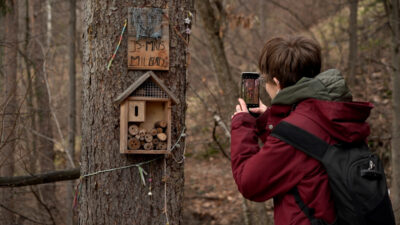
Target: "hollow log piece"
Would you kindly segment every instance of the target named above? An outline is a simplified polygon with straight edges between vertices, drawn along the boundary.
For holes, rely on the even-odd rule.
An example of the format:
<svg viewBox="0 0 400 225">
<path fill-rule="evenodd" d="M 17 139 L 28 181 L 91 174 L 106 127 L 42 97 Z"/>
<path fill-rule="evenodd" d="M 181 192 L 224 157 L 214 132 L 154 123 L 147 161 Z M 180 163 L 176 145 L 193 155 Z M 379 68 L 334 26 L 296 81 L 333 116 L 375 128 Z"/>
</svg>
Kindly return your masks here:
<svg viewBox="0 0 400 225">
<path fill-rule="evenodd" d="M 140 148 L 141 144 L 139 140 L 135 138 L 132 138 L 128 140 L 128 148 L 131 150 L 138 150 Z"/>
<path fill-rule="evenodd" d="M 157 150 L 167 150 L 167 142 L 159 142 L 157 145 Z"/>
<path fill-rule="evenodd" d="M 154 146 L 158 146 L 156 145 L 160 142 L 158 138 L 153 138 L 152 142 Z"/>
<path fill-rule="evenodd" d="M 145 150 L 152 150 L 153 148 L 153 143 L 145 143 L 143 147 L 144 147 Z"/>
<path fill-rule="evenodd" d="M 158 132 L 157 129 L 153 128 L 154 129 L 151 129 L 149 133 L 153 136 L 156 136 Z"/>
<path fill-rule="evenodd" d="M 145 136 L 147 132 L 146 129 L 140 129 L 139 131 L 139 135 L 142 137 L 144 137 Z"/>
<path fill-rule="evenodd" d="M 145 140 L 147 143 L 151 143 L 153 139 L 153 136 L 150 134 L 146 134 L 145 136 Z"/>
<path fill-rule="evenodd" d="M 128 128 L 128 131 L 130 135 L 134 136 L 138 134 L 139 132 L 139 127 L 137 125 L 133 124 L 134 125 L 130 125 Z"/>
</svg>

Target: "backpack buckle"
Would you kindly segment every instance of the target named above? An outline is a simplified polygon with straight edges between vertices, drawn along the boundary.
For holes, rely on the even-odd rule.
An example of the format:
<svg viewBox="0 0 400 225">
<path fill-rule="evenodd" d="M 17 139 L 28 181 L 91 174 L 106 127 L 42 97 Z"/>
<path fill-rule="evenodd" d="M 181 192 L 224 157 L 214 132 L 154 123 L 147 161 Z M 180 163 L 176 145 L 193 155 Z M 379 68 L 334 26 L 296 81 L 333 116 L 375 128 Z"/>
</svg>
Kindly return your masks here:
<svg viewBox="0 0 400 225">
<path fill-rule="evenodd" d="M 361 172 L 361 176 L 364 178 L 370 179 L 374 180 L 381 179 L 382 175 L 382 173 L 376 170 L 376 166 L 371 154 L 371 156 L 369 158 L 368 166 L 370 166 L 366 169 L 362 169 Z"/>
<path fill-rule="evenodd" d="M 372 170 L 375 169 L 375 165 L 373 161 L 370 159 L 369 163 L 369 167 L 368 170 Z"/>
</svg>

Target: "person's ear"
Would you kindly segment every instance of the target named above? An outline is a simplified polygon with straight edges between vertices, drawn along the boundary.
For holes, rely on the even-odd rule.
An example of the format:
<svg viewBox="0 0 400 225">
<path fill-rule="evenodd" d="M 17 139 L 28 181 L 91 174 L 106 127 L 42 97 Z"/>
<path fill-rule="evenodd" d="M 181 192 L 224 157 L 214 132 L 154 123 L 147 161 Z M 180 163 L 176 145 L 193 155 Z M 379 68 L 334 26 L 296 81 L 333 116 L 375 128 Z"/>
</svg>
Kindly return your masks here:
<svg viewBox="0 0 400 225">
<path fill-rule="evenodd" d="M 279 80 L 275 77 L 273 77 L 273 80 L 276 85 L 280 90 L 281 88 L 281 86 Z"/>
</svg>

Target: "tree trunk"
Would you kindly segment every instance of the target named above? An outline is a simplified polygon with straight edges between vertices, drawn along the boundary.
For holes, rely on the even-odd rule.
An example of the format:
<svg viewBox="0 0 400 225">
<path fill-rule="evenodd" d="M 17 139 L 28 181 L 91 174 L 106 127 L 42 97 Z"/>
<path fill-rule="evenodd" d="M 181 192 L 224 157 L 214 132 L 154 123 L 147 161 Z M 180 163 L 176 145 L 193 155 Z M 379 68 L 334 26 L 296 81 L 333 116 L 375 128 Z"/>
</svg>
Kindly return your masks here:
<svg viewBox="0 0 400 225">
<path fill-rule="evenodd" d="M 49 47 L 50 47 L 51 42 L 52 38 L 52 11 L 51 0 L 46 0 L 46 34 L 46 46 Z"/>
<path fill-rule="evenodd" d="M 398 0 L 389 0 L 385 1 L 387 13 L 388 13 L 392 30 L 392 69 L 393 67 L 392 76 L 392 89 L 393 93 L 392 97 L 393 113 L 392 132 L 391 145 L 391 157 L 392 175 L 391 194 L 390 194 L 393 206 L 396 221 L 400 222 L 400 166 L 398 162 L 400 161 L 400 92 L 400 27 L 399 23 L 400 19 L 399 12 L 400 9 Z"/>
<path fill-rule="evenodd" d="M 34 93 L 33 89 L 31 69 L 32 69 L 32 63 L 30 59 L 32 49 L 28 47 L 30 42 L 31 36 L 31 20 L 32 22 L 31 16 L 33 16 L 33 11 L 32 4 L 29 4 L 29 0 L 25 0 L 25 36 L 24 51 L 25 57 L 23 57 L 26 69 L 27 96 L 26 99 L 29 122 L 30 126 L 29 128 L 35 130 L 37 129 L 36 123 L 36 119 L 34 105 Z M 37 153 L 36 146 L 37 146 L 36 142 L 37 136 L 31 132 L 28 132 L 27 136 L 27 140 L 29 144 L 27 147 L 30 155 L 28 164 L 30 173 L 35 173 L 37 169 L 36 167 L 37 161 Z"/>
<path fill-rule="evenodd" d="M 69 35 L 69 41 L 68 45 L 69 49 L 69 118 L 68 141 L 68 150 L 71 156 L 73 163 L 75 158 L 75 142 L 76 120 L 76 76 L 75 51 L 76 29 L 76 0 L 70 0 L 69 3 L 70 8 Z M 66 202 L 68 212 L 66 216 L 66 225 L 72 225 L 77 223 L 74 220 L 74 212 L 72 207 L 73 203 L 75 181 L 70 181 L 67 187 L 67 191 Z M 75 167 L 75 165 L 71 165 L 71 167 Z"/>
<path fill-rule="evenodd" d="M 259 35 L 261 42 L 262 40 L 261 46 L 263 46 L 270 36 L 270 35 L 267 28 L 268 22 L 269 9 L 268 6 L 267 1 L 259 1 L 258 9 L 259 11 L 260 25 L 260 29 L 258 32 L 258 37 Z M 265 105 L 270 106 L 271 104 L 271 99 L 267 92 L 263 90 L 265 90 L 265 86 L 260 86 L 260 90 L 262 90 L 258 93 L 260 94 L 260 99 Z"/>
<path fill-rule="evenodd" d="M 170 157 L 151 155 L 124 155 L 119 153 L 119 129 L 120 107 L 112 103 L 114 99 L 131 84 L 146 71 L 127 71 L 127 40 L 126 33 L 115 59 L 109 72 L 106 66 L 117 44 L 124 22 L 128 15 L 128 8 L 145 6 L 166 8 L 168 2 L 170 52 L 170 72 L 155 72 L 176 96 L 179 96 L 180 104 L 172 107 L 172 144 L 176 141 L 184 128 L 186 107 L 185 95 L 186 91 L 186 64 L 185 59 L 187 47 L 184 42 L 176 33 L 184 31 L 184 19 L 188 14 L 190 0 L 174 0 L 170 1 L 162 0 L 136 1 L 124 0 L 119 1 L 105 0 L 103 1 L 85 1 L 84 5 L 83 86 L 83 96 L 81 171 L 83 175 L 102 170 L 119 167 L 151 160 L 156 160 L 141 166 L 147 173 L 146 178 L 146 186 L 143 185 L 137 167 L 133 167 L 91 176 L 82 180 L 82 189 L 80 197 L 79 224 L 91 225 L 110 224 L 134 224 L 138 225 L 165 224 L 182 224 L 183 178 L 183 164 L 178 164 Z M 181 160 L 184 143 L 183 137 L 179 146 L 173 150 L 174 157 Z M 152 195 L 148 195 L 149 187 L 148 178 L 152 179 Z"/>
<path fill-rule="evenodd" d="M 357 22 L 358 0 L 349 0 L 350 15 L 349 18 L 349 31 L 348 29 L 349 37 L 349 48 L 348 69 L 348 79 L 349 86 L 352 86 L 356 84 L 356 78 L 357 58 L 358 58 L 357 53 L 358 48 L 357 43 L 358 43 L 357 39 L 358 39 L 357 33 L 358 29 Z"/>
<path fill-rule="evenodd" d="M 5 146 L 0 149 L 1 156 L 0 158 L 5 159 L 0 166 L 1 176 L 13 176 L 14 170 L 14 155 L 16 143 L 16 133 L 17 111 L 17 101 L 16 97 L 17 89 L 17 71 L 18 25 L 18 2 L 15 0 L 7 0 L 6 5 L 10 10 L 5 17 L 5 41 L 6 45 L 4 55 L 5 55 L 3 64 L 5 68 L 4 85 L 3 89 L 4 91 L 4 96 L 2 104 L 5 104 L 3 118 L 3 124 L 4 128 L 1 134 L 1 146 Z M 9 209 L 13 209 L 13 193 L 12 189 L 1 190 L 1 201 L 3 205 Z M 0 218 L 1 224 L 14 224 L 16 219 L 14 214 L 2 208 L 0 211 Z"/>
<path fill-rule="evenodd" d="M 39 160 L 40 170 L 42 172 L 55 170 L 54 161 L 55 155 L 53 147 L 54 147 L 53 142 L 48 140 L 53 138 L 51 119 L 52 118 L 50 109 L 49 100 L 50 96 L 47 87 L 47 81 L 45 71 L 45 54 L 48 47 L 46 43 L 47 31 L 47 21 L 44 12 L 44 1 L 37 0 L 33 1 L 32 0 L 34 17 L 32 23 L 32 36 L 35 40 L 32 40 L 32 60 L 34 64 L 35 79 L 33 81 L 33 85 L 35 92 L 37 105 L 38 131 L 40 134 L 48 138 L 48 139 L 40 137 L 37 143 L 40 150 Z M 40 187 L 40 193 L 43 202 L 49 210 L 50 217 L 54 223 L 59 214 L 57 208 L 57 200 L 55 196 L 55 184 L 49 184 L 44 186 Z"/>
<path fill-rule="evenodd" d="M 211 3 L 207 0 L 206 2 L 202 1 L 196 1 L 196 8 L 198 12 L 203 24 L 203 28 L 209 45 L 209 49 L 217 78 L 220 93 L 224 97 L 221 97 L 223 106 L 227 106 L 229 113 L 236 102 L 236 100 L 239 95 L 238 83 L 234 79 L 235 76 L 231 72 L 230 66 L 225 52 L 223 38 L 223 31 L 222 27 L 225 19 L 223 10 L 219 7 L 215 7 L 222 10 L 219 11 L 219 16 L 215 15 L 212 5 L 216 3 Z M 241 75 L 237 74 L 236 76 L 238 77 Z"/>
<path fill-rule="evenodd" d="M 225 52 L 223 38 L 223 24 L 225 19 L 223 9 L 217 5 L 222 3 L 219 1 L 213 1 L 216 3 L 211 3 L 207 0 L 207 3 L 200 1 L 196 1 L 196 8 L 202 21 L 204 30 L 206 35 L 212 60 L 217 77 L 218 84 L 223 94 L 221 104 L 227 107 L 220 107 L 228 110 L 223 112 L 224 113 L 231 112 L 239 94 L 238 85 L 234 78 L 235 76 L 231 72 L 230 66 Z M 243 206 L 244 220 L 247 225 L 266 225 L 270 224 L 270 220 L 265 209 L 264 203 L 254 203 L 244 199 Z M 216 4 L 216 7 L 219 11 L 219 16 L 216 15 L 211 4 Z M 262 17 L 263 30 L 266 23 L 265 17 Z M 241 75 L 237 74 L 238 78 Z"/>
<path fill-rule="evenodd" d="M 258 4 L 258 12 L 260 20 L 260 27 L 259 34 L 260 32 L 260 37 L 266 37 L 267 35 L 267 16 L 268 14 L 267 1 L 259 1 Z M 263 40 L 261 41 L 265 41 L 267 40 Z"/>
</svg>

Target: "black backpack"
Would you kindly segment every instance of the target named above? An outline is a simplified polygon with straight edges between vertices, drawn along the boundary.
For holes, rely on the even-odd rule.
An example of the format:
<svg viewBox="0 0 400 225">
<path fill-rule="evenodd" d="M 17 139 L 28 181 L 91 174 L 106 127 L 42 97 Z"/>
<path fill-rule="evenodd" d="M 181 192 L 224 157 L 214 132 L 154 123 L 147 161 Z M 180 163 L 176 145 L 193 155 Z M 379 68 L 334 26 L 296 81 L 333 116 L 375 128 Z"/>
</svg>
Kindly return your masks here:
<svg viewBox="0 0 400 225">
<path fill-rule="evenodd" d="M 329 144 L 312 134 L 302 129 L 287 122 L 282 121 L 273 129 L 271 135 L 281 140 L 321 162 L 325 168 L 327 172 L 336 210 L 337 219 L 335 224 L 342 225 L 395 225 L 395 221 L 391 203 L 388 195 L 388 191 L 383 167 L 378 156 L 372 153 L 366 143 L 362 142 L 358 143 L 340 143 L 333 145 Z M 309 219 L 312 225 L 321 225 L 328 224 L 319 219 L 314 218 L 314 209 L 307 207 L 301 199 L 296 188 L 291 191 L 294 196 L 296 202 Z"/>
</svg>

